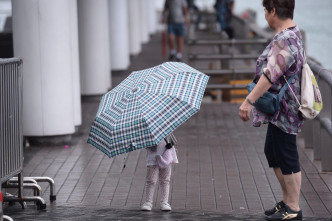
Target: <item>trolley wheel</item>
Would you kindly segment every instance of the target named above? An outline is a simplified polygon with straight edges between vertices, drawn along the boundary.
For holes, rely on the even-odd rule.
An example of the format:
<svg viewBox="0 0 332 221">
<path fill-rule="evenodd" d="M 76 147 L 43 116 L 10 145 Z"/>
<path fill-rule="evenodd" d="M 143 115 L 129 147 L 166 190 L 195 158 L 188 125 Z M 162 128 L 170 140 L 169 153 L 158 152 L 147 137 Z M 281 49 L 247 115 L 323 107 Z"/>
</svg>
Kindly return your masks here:
<svg viewBox="0 0 332 221">
<path fill-rule="evenodd" d="M 56 195 L 50 195 L 50 201 L 52 202 L 56 200 Z"/>
<path fill-rule="evenodd" d="M 39 202 L 37 202 L 37 210 L 42 210 L 46 209 L 46 204 L 43 204 Z"/>
</svg>

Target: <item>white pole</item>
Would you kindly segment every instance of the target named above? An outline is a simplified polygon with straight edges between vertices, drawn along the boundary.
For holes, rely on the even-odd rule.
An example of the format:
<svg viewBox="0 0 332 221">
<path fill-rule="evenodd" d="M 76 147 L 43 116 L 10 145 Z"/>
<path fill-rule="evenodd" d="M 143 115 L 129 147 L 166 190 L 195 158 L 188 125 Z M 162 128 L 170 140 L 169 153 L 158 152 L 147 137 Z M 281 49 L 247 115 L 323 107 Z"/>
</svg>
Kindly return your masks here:
<svg viewBox="0 0 332 221">
<path fill-rule="evenodd" d="M 140 15 L 141 19 L 140 23 L 141 29 L 141 39 L 142 43 L 147 43 L 149 40 L 148 20 L 148 18 L 147 11 L 148 13 L 147 7 L 146 0 L 140 0 L 140 8 L 139 6 L 140 11 Z"/>
<path fill-rule="evenodd" d="M 146 0 L 147 2 L 149 12 L 148 10 L 149 19 L 148 17 L 149 27 L 149 34 L 154 34 L 156 32 L 157 18 L 156 13 L 155 0 Z"/>
<path fill-rule="evenodd" d="M 108 0 L 78 0 L 78 16 L 80 59 L 81 83 L 81 93 L 84 95 L 99 95 L 103 94 L 109 90 L 111 86 L 111 77 L 110 70 L 111 64 L 109 40 L 109 25 L 108 4 Z"/>
<path fill-rule="evenodd" d="M 70 27 L 71 33 L 71 53 L 72 59 L 71 66 L 72 64 L 73 84 L 73 90 L 74 98 L 73 102 L 74 108 L 74 118 L 75 126 L 77 126 L 81 125 L 82 121 L 81 106 L 81 100 L 80 79 L 79 61 L 78 34 L 78 29 L 77 8 L 77 0 L 70 0 L 70 23 L 71 29 Z"/>
<path fill-rule="evenodd" d="M 50 1 L 38 0 L 23 1 L 19 0 L 12 0 L 13 18 L 14 55 L 23 58 L 23 134 L 27 136 L 46 136 L 72 134 L 75 130 L 73 100 L 73 81 L 72 66 L 71 45 L 70 5 L 69 1 L 65 0 Z"/>
<path fill-rule="evenodd" d="M 112 65 L 111 66 L 112 70 L 124 70 L 128 68 L 130 62 L 129 51 L 129 42 L 128 11 L 127 0 L 109 0 L 109 9 L 110 39 L 110 50 L 112 61 L 111 60 Z"/>
<path fill-rule="evenodd" d="M 141 51 L 141 37 L 140 18 L 140 11 L 138 10 L 140 7 L 140 1 L 136 0 L 130 0 L 128 1 L 128 5 L 129 29 L 129 36 L 130 50 L 130 54 L 135 55 L 139 54 Z"/>
</svg>

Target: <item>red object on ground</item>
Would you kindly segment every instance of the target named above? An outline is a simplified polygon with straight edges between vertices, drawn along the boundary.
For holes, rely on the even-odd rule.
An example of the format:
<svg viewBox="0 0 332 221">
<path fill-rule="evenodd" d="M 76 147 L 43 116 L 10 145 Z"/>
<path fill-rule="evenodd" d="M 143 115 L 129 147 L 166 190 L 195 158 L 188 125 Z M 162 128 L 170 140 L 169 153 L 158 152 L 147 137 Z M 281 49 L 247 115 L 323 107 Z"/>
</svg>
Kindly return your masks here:
<svg viewBox="0 0 332 221">
<path fill-rule="evenodd" d="M 162 55 L 163 59 L 166 59 L 167 52 L 167 48 L 166 35 L 166 31 L 162 31 L 161 35 L 162 39 L 161 38 L 162 42 Z"/>
<path fill-rule="evenodd" d="M 241 17 L 244 19 L 247 19 L 249 16 L 248 12 L 244 12 Z"/>
<path fill-rule="evenodd" d="M 3 201 L 3 194 L 4 193 L 0 192 L 0 203 L 4 202 Z"/>
</svg>

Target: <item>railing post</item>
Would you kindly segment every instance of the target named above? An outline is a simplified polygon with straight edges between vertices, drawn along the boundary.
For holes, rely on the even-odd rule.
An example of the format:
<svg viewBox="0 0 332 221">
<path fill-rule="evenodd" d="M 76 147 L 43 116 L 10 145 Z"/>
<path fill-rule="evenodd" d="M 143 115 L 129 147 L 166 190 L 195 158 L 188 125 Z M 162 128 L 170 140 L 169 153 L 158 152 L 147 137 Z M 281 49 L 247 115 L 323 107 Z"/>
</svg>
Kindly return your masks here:
<svg viewBox="0 0 332 221">
<path fill-rule="evenodd" d="M 322 171 L 327 172 L 329 171 L 330 173 L 332 170 L 332 163 L 331 159 L 332 153 L 332 134 L 329 134 L 329 133 L 326 129 L 322 129 L 321 137 L 322 155 Z M 331 123 L 330 119 L 326 118 L 323 118 L 324 123 L 326 123 L 329 127 L 331 131 Z"/>
<path fill-rule="evenodd" d="M 230 101 L 230 90 L 216 90 L 217 94 L 217 102 L 220 103 L 221 103 L 222 99 L 224 101 Z M 220 44 L 219 47 L 219 54 L 228 54 L 229 52 L 229 46 Z M 220 60 L 220 68 L 221 70 L 225 69 L 229 69 L 230 67 L 229 62 L 230 64 L 229 60 Z M 221 83 L 228 84 L 229 84 L 230 80 L 230 77 L 228 76 L 223 76 L 221 82 Z M 224 37 L 223 35 L 223 39 L 227 39 Z"/>
<path fill-rule="evenodd" d="M 319 120 L 320 116 L 321 118 L 321 112 L 320 115 L 314 120 L 312 120 L 312 130 L 313 150 L 313 154 L 314 160 L 322 160 L 321 157 L 322 157 L 321 138 L 321 134 L 322 130 L 320 121 Z M 315 71 L 314 69 L 313 71 L 316 76 L 317 84 L 321 87 L 321 82 L 319 77 Z M 323 97 L 323 92 L 322 95 Z M 319 88 L 321 89 L 323 88 Z"/>
<path fill-rule="evenodd" d="M 313 120 L 312 125 L 313 131 L 312 136 L 313 142 L 313 146 L 314 160 L 321 160 L 321 136 L 321 126 L 319 120 Z"/>
<path fill-rule="evenodd" d="M 304 140 L 304 147 L 307 148 L 313 148 L 313 121 L 309 121 L 309 120 L 304 123 L 304 126 L 302 131 Z"/>
<path fill-rule="evenodd" d="M 332 113 L 331 109 L 332 103 L 332 76 L 331 72 L 325 69 L 318 64 L 308 59 L 308 64 L 309 64 L 316 77 L 316 79 L 320 89 L 323 102 L 323 109 L 319 115 L 313 123 L 314 125 L 313 129 L 314 133 L 313 135 L 314 157 L 316 159 L 321 159 L 322 171 L 332 171 L 332 163 L 331 159 L 332 151 L 332 132 L 331 125 Z"/>
<path fill-rule="evenodd" d="M 331 102 L 332 94 L 331 85 L 330 85 L 319 77 L 318 76 L 319 82 L 319 84 L 323 99 L 323 109 L 320 115 L 321 123 L 320 121 L 321 129 L 320 141 L 321 147 L 322 172 L 323 171 L 332 171 L 332 163 L 331 159 L 332 153 L 332 142 L 331 125 L 332 113 L 331 109 L 332 105 L 332 100 Z"/>
</svg>

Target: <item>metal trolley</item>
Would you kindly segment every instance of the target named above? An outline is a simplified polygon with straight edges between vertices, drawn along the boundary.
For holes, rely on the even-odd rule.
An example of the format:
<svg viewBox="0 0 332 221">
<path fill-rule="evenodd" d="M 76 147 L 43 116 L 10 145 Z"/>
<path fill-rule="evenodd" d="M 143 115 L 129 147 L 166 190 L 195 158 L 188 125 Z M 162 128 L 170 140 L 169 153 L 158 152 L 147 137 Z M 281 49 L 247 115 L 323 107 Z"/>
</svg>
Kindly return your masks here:
<svg viewBox="0 0 332 221">
<path fill-rule="evenodd" d="M 0 190 L 0 221 L 4 218 L 2 210 L 2 201 L 11 203 L 18 202 L 25 208 L 26 206 L 25 202 L 32 201 L 36 203 L 38 209 L 46 209 L 46 204 L 44 199 L 40 197 L 40 187 L 37 183 L 38 181 L 50 183 L 51 193 L 50 200 L 53 201 L 56 199 L 54 193 L 54 182 L 51 178 L 45 177 L 35 177 L 23 178 L 22 172 L 23 170 L 23 145 L 22 122 L 22 94 L 23 86 L 22 67 L 23 63 L 21 58 L 11 58 L 9 59 L 0 59 L 0 140 L 0 175 L 1 181 Z M 23 187 L 32 187 L 35 189 L 34 196 L 23 196 Z M 1 191 L 1 188 L 13 188 L 17 189 L 17 195 L 5 194 Z M 6 220 L 10 219 L 8 216 Z"/>
</svg>

